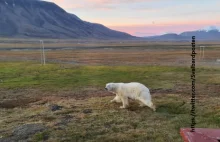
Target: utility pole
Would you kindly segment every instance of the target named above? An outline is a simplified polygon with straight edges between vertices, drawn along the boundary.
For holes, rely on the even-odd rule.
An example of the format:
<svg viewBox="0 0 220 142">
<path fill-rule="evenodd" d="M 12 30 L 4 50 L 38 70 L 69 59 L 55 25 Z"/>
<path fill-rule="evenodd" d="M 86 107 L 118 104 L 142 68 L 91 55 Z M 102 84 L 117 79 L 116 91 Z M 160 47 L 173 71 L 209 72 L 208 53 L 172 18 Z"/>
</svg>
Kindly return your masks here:
<svg viewBox="0 0 220 142">
<path fill-rule="evenodd" d="M 200 58 L 202 58 L 203 59 L 205 54 L 204 53 L 205 46 L 200 46 Z"/>
<path fill-rule="evenodd" d="M 40 48 L 42 49 L 41 52 L 41 64 L 45 65 L 46 64 L 45 57 L 44 44 L 43 40 L 40 40 Z"/>
</svg>

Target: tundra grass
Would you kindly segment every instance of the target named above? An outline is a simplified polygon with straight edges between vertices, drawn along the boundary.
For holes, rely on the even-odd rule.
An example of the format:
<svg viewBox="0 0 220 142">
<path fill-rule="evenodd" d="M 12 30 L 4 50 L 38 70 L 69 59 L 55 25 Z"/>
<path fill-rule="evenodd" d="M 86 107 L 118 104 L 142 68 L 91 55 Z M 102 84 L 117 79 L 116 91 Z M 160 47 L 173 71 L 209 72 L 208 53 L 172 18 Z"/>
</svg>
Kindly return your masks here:
<svg viewBox="0 0 220 142">
<path fill-rule="evenodd" d="M 105 83 L 112 82 L 140 82 L 144 84 L 150 88 L 171 88 L 177 83 L 190 83 L 190 79 L 191 71 L 189 67 L 160 66 L 95 66 L 75 66 L 69 65 L 51 64 L 47 64 L 43 66 L 39 64 L 31 62 L 20 62 L 14 63 L 6 62 L 4 63 L 0 63 L 0 82 L 1 88 L 25 88 L 30 87 L 34 88 L 51 89 L 66 89 L 64 88 L 73 89 L 82 88 L 92 86 L 102 88 L 104 87 Z M 219 84 L 220 69 L 206 68 L 200 68 L 196 70 L 197 83 L 210 83 Z"/>
<path fill-rule="evenodd" d="M 190 109 L 190 96 L 184 93 L 166 93 L 153 95 L 153 101 L 157 108 L 157 112 L 152 112 L 148 107 L 140 108 L 136 102 L 131 102 L 131 107 L 128 109 L 119 109 L 120 104 L 109 102 L 114 97 L 90 97 L 80 100 L 76 100 L 72 98 L 59 97 L 55 99 L 47 99 L 35 103 L 31 103 L 26 107 L 19 107 L 11 109 L 0 108 L 0 138 L 10 136 L 10 134 L 15 127 L 22 124 L 40 122 L 48 126 L 48 130 L 37 134 L 33 136 L 33 141 L 51 141 L 55 142 L 66 141 L 72 142 L 73 141 L 99 141 L 106 142 L 119 141 L 162 142 L 166 141 L 173 142 L 181 142 L 182 140 L 179 133 L 179 129 L 185 127 L 190 127 L 191 122 Z M 0 65 L 0 89 L 6 91 L 12 90 L 33 88 L 49 92 L 55 90 L 76 90 L 80 88 L 94 87 L 95 89 L 104 88 L 106 82 L 130 82 L 136 81 L 144 84 L 151 89 L 174 89 L 176 84 L 191 85 L 190 77 L 191 73 L 190 67 L 160 66 L 81 66 L 54 64 L 46 64 L 45 66 L 32 62 L 2 62 Z M 220 128 L 220 108 L 219 104 L 220 100 L 219 96 L 213 95 L 211 91 L 203 96 L 199 96 L 196 105 L 196 127 L 211 128 Z M 220 83 L 219 80 L 220 72 L 220 68 L 196 68 L 196 82 L 200 84 L 219 87 Z M 57 104 L 64 107 L 60 110 L 52 112 L 48 109 L 48 104 Z M 85 109 L 90 109 L 92 113 L 84 113 Z M 203 88 L 199 91 L 205 91 L 209 88 Z M 12 96 L 16 93 L 7 94 Z"/>
</svg>

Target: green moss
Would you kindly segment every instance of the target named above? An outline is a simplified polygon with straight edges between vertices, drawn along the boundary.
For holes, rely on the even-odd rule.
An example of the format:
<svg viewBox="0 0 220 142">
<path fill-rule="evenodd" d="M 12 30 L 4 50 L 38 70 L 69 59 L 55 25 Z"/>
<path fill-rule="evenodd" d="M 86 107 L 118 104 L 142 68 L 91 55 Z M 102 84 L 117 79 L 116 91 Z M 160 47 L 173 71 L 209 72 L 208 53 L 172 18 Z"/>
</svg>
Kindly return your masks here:
<svg viewBox="0 0 220 142">
<path fill-rule="evenodd" d="M 130 66 L 72 66 L 68 65 L 64 66 L 60 66 L 59 64 L 48 64 L 45 66 L 30 62 L 24 63 L 0 63 L 0 71 L 1 87 L 8 88 L 14 88 L 21 87 L 25 88 L 29 87 L 47 89 L 73 89 L 92 86 L 97 87 L 103 88 L 103 85 L 108 82 L 140 82 L 146 84 L 150 88 L 162 88 L 166 89 L 173 88 L 176 83 L 185 83 L 190 81 L 190 69 L 185 67 L 154 66 L 138 66 L 134 67 Z M 209 83 L 219 83 L 218 79 L 215 78 L 219 75 L 220 70 L 215 69 L 198 69 L 198 73 L 197 77 L 199 82 L 202 82 L 207 79 Z M 206 73 L 210 74 L 214 74 L 214 77 L 207 76 Z"/>
<path fill-rule="evenodd" d="M 33 136 L 33 141 L 38 142 L 47 140 L 49 137 L 49 131 L 46 131 L 38 133 Z"/>
</svg>

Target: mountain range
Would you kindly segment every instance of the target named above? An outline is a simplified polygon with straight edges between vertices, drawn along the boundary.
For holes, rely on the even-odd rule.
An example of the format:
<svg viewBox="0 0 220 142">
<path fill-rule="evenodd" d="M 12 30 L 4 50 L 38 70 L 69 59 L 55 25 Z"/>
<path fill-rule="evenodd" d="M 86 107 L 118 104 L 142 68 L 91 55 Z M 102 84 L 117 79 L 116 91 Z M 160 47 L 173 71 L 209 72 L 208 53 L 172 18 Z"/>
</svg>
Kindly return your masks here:
<svg viewBox="0 0 220 142">
<path fill-rule="evenodd" d="M 191 37 L 194 36 L 196 37 L 196 40 L 206 40 L 213 41 L 211 40 L 215 41 L 220 40 L 220 28 L 219 28 L 215 26 L 207 26 L 209 27 L 205 27 L 205 28 L 193 31 L 189 31 L 183 32 L 179 34 L 174 33 L 170 33 L 161 35 L 145 37 L 144 38 L 148 40 L 178 40 L 180 41 L 191 40 Z"/>
<path fill-rule="evenodd" d="M 38 0 L 0 0 L 0 37 L 16 37 L 23 38 L 21 37 L 48 38 L 86 38 L 109 39 L 130 39 L 135 37 L 126 33 L 112 30 L 100 24 L 92 23 L 81 20 L 80 18 L 73 14 L 68 13 L 57 5 L 51 2 L 42 1 Z"/>
</svg>

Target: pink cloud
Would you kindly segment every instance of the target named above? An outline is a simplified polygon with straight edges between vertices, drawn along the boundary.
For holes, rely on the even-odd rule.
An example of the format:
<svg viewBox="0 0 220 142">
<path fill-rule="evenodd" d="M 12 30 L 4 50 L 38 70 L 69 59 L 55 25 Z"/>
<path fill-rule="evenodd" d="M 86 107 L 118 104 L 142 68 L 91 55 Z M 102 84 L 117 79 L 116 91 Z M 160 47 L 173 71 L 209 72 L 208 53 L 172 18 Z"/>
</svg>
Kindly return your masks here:
<svg viewBox="0 0 220 142">
<path fill-rule="evenodd" d="M 82 6 L 79 4 L 74 3 L 74 4 L 71 3 L 66 0 L 50 0 L 61 7 L 65 9 L 78 8 Z"/>
<path fill-rule="evenodd" d="M 53 2 L 58 3 L 64 2 L 64 0 L 53 0 Z"/>
<path fill-rule="evenodd" d="M 59 5 L 64 8 L 93 8 L 102 9 L 109 10 L 107 9 L 112 9 L 114 8 L 110 6 L 114 4 L 129 3 L 136 3 L 141 2 L 152 1 L 154 0 L 87 0 L 77 1 L 73 3 L 72 2 L 71 0 L 48 0 L 51 1 Z"/>
<path fill-rule="evenodd" d="M 129 33 L 129 34 L 137 36 L 144 36 L 159 35 L 166 32 L 175 33 L 179 33 L 187 31 L 192 31 L 200 29 L 206 26 L 214 25 L 212 21 L 196 21 L 198 22 L 189 23 L 191 22 L 185 23 L 173 23 L 175 24 L 169 23 L 158 24 L 146 25 L 135 25 L 127 26 L 129 25 L 121 26 L 109 26 L 109 28 L 120 31 Z"/>
<path fill-rule="evenodd" d="M 109 4 L 111 4 L 111 1 L 105 0 L 87 0 L 79 1 L 72 3 L 72 1 L 70 0 L 49 0 L 55 3 L 65 9 L 88 9 L 88 8 L 92 9 L 107 10 L 115 8 Z"/>
<path fill-rule="evenodd" d="M 114 4 L 119 3 L 132 3 L 136 2 L 134 3 L 141 2 L 154 1 L 156 0 L 86 0 L 89 2 L 103 4 L 111 4 L 116 3 Z"/>
</svg>

